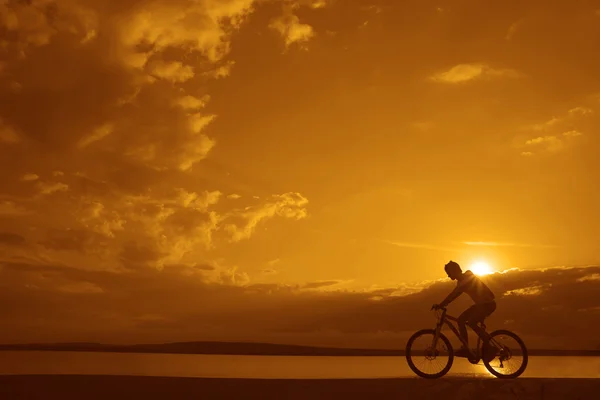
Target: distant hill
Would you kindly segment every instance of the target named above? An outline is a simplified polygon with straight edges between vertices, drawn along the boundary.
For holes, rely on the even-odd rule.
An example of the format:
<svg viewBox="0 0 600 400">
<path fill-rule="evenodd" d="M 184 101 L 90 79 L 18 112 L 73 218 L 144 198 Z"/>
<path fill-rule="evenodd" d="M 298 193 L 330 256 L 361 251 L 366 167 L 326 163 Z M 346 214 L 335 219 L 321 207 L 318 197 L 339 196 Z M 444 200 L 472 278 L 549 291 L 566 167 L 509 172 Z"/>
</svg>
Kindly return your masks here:
<svg viewBox="0 0 600 400">
<path fill-rule="evenodd" d="M 20 344 L 8 344 L 0 345 L 0 351 L 60 351 L 93 352 L 147 353 L 180 354 L 246 355 L 313 356 L 404 356 L 405 353 L 403 349 L 394 350 L 390 349 L 364 349 L 320 347 L 262 343 L 240 342 L 184 342 L 149 344 L 121 345 L 95 343 L 77 342 L 75 343 L 42 343 Z M 529 354 L 533 356 L 600 356 L 600 350 L 558 350 L 530 349 Z"/>
<path fill-rule="evenodd" d="M 147 353 L 192 354 L 246 355 L 278 355 L 301 356 L 383 356 L 402 355 L 404 351 L 372 349 L 354 349 L 275 344 L 243 342 L 177 342 L 173 343 L 121 345 L 94 343 L 44 343 L 22 344 L 8 344 L 0 345 L 0 351 L 65 351 L 100 352 Z"/>
</svg>

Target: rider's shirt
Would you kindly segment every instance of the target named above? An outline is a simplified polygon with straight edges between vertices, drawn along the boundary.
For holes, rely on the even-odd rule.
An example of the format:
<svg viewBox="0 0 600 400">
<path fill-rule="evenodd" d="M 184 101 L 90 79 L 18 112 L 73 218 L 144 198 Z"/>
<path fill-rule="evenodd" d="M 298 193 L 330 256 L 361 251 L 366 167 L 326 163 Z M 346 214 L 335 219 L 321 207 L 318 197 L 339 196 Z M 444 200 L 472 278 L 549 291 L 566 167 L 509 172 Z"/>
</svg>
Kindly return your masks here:
<svg viewBox="0 0 600 400">
<path fill-rule="evenodd" d="M 456 289 L 469 295 L 473 301 L 477 304 L 485 303 L 493 301 L 495 297 L 492 291 L 479 278 L 468 269 L 458 280 Z"/>
</svg>

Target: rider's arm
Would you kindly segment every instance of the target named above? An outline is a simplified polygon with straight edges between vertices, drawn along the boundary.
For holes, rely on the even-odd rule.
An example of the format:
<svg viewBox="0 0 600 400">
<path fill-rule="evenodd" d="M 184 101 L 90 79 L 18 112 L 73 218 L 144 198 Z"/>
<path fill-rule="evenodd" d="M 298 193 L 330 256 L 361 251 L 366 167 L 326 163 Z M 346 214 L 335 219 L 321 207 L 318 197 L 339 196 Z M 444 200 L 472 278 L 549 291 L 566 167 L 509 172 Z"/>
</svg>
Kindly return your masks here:
<svg viewBox="0 0 600 400">
<path fill-rule="evenodd" d="M 457 286 L 440 304 L 441 307 L 445 307 L 454 300 L 461 295 L 463 291 L 461 287 Z"/>
</svg>

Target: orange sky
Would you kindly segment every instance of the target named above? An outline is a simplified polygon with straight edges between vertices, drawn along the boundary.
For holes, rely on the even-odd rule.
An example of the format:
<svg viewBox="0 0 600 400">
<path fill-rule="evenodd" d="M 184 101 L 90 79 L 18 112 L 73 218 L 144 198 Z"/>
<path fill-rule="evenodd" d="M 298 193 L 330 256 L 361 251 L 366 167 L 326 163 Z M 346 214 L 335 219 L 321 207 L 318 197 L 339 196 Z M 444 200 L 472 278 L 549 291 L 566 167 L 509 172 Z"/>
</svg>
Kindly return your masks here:
<svg viewBox="0 0 600 400">
<path fill-rule="evenodd" d="M 517 267 L 499 278 L 498 296 L 519 296 L 534 309 L 562 310 L 561 318 L 577 314 L 583 322 L 598 321 L 598 270 L 543 270 L 539 268 L 588 266 L 600 263 L 598 242 L 600 73 L 600 6 L 597 2 L 380 0 L 121 0 L 0 0 L 0 265 L 0 316 L 14 328 L 0 333 L 0 341 L 17 341 L 30 331 L 29 339 L 139 341 L 224 338 L 322 343 L 342 336 L 355 344 L 378 345 L 417 326 L 385 323 L 401 314 L 429 324 L 427 305 L 443 298 L 446 283 L 438 297 L 433 280 L 444 279 L 443 264 L 452 258 L 467 267 L 480 259 L 500 271 Z M 499 307 L 497 325 L 516 320 L 515 326 L 541 341 L 557 336 L 557 347 L 567 342 L 565 330 L 551 334 L 527 330 L 526 314 Z M 351 327 L 352 310 L 370 306 L 376 290 L 382 290 L 384 307 L 373 326 Z M 286 327 L 269 322 L 281 316 L 277 304 L 288 304 Z M 570 304 L 569 292 L 592 294 Z M 425 288 L 420 296 L 397 297 Z"/>
</svg>

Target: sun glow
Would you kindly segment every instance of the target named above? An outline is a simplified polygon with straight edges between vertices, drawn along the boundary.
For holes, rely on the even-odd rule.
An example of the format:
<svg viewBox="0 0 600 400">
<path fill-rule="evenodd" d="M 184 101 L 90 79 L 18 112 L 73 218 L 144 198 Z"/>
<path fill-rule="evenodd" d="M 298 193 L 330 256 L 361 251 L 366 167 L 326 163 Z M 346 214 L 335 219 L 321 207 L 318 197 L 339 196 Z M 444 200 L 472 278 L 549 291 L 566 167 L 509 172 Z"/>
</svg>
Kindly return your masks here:
<svg viewBox="0 0 600 400">
<path fill-rule="evenodd" d="M 475 274 L 479 276 L 481 276 L 491 274 L 494 272 L 494 269 L 487 263 L 483 261 L 478 261 L 474 263 L 470 266 L 470 270 Z"/>
</svg>

